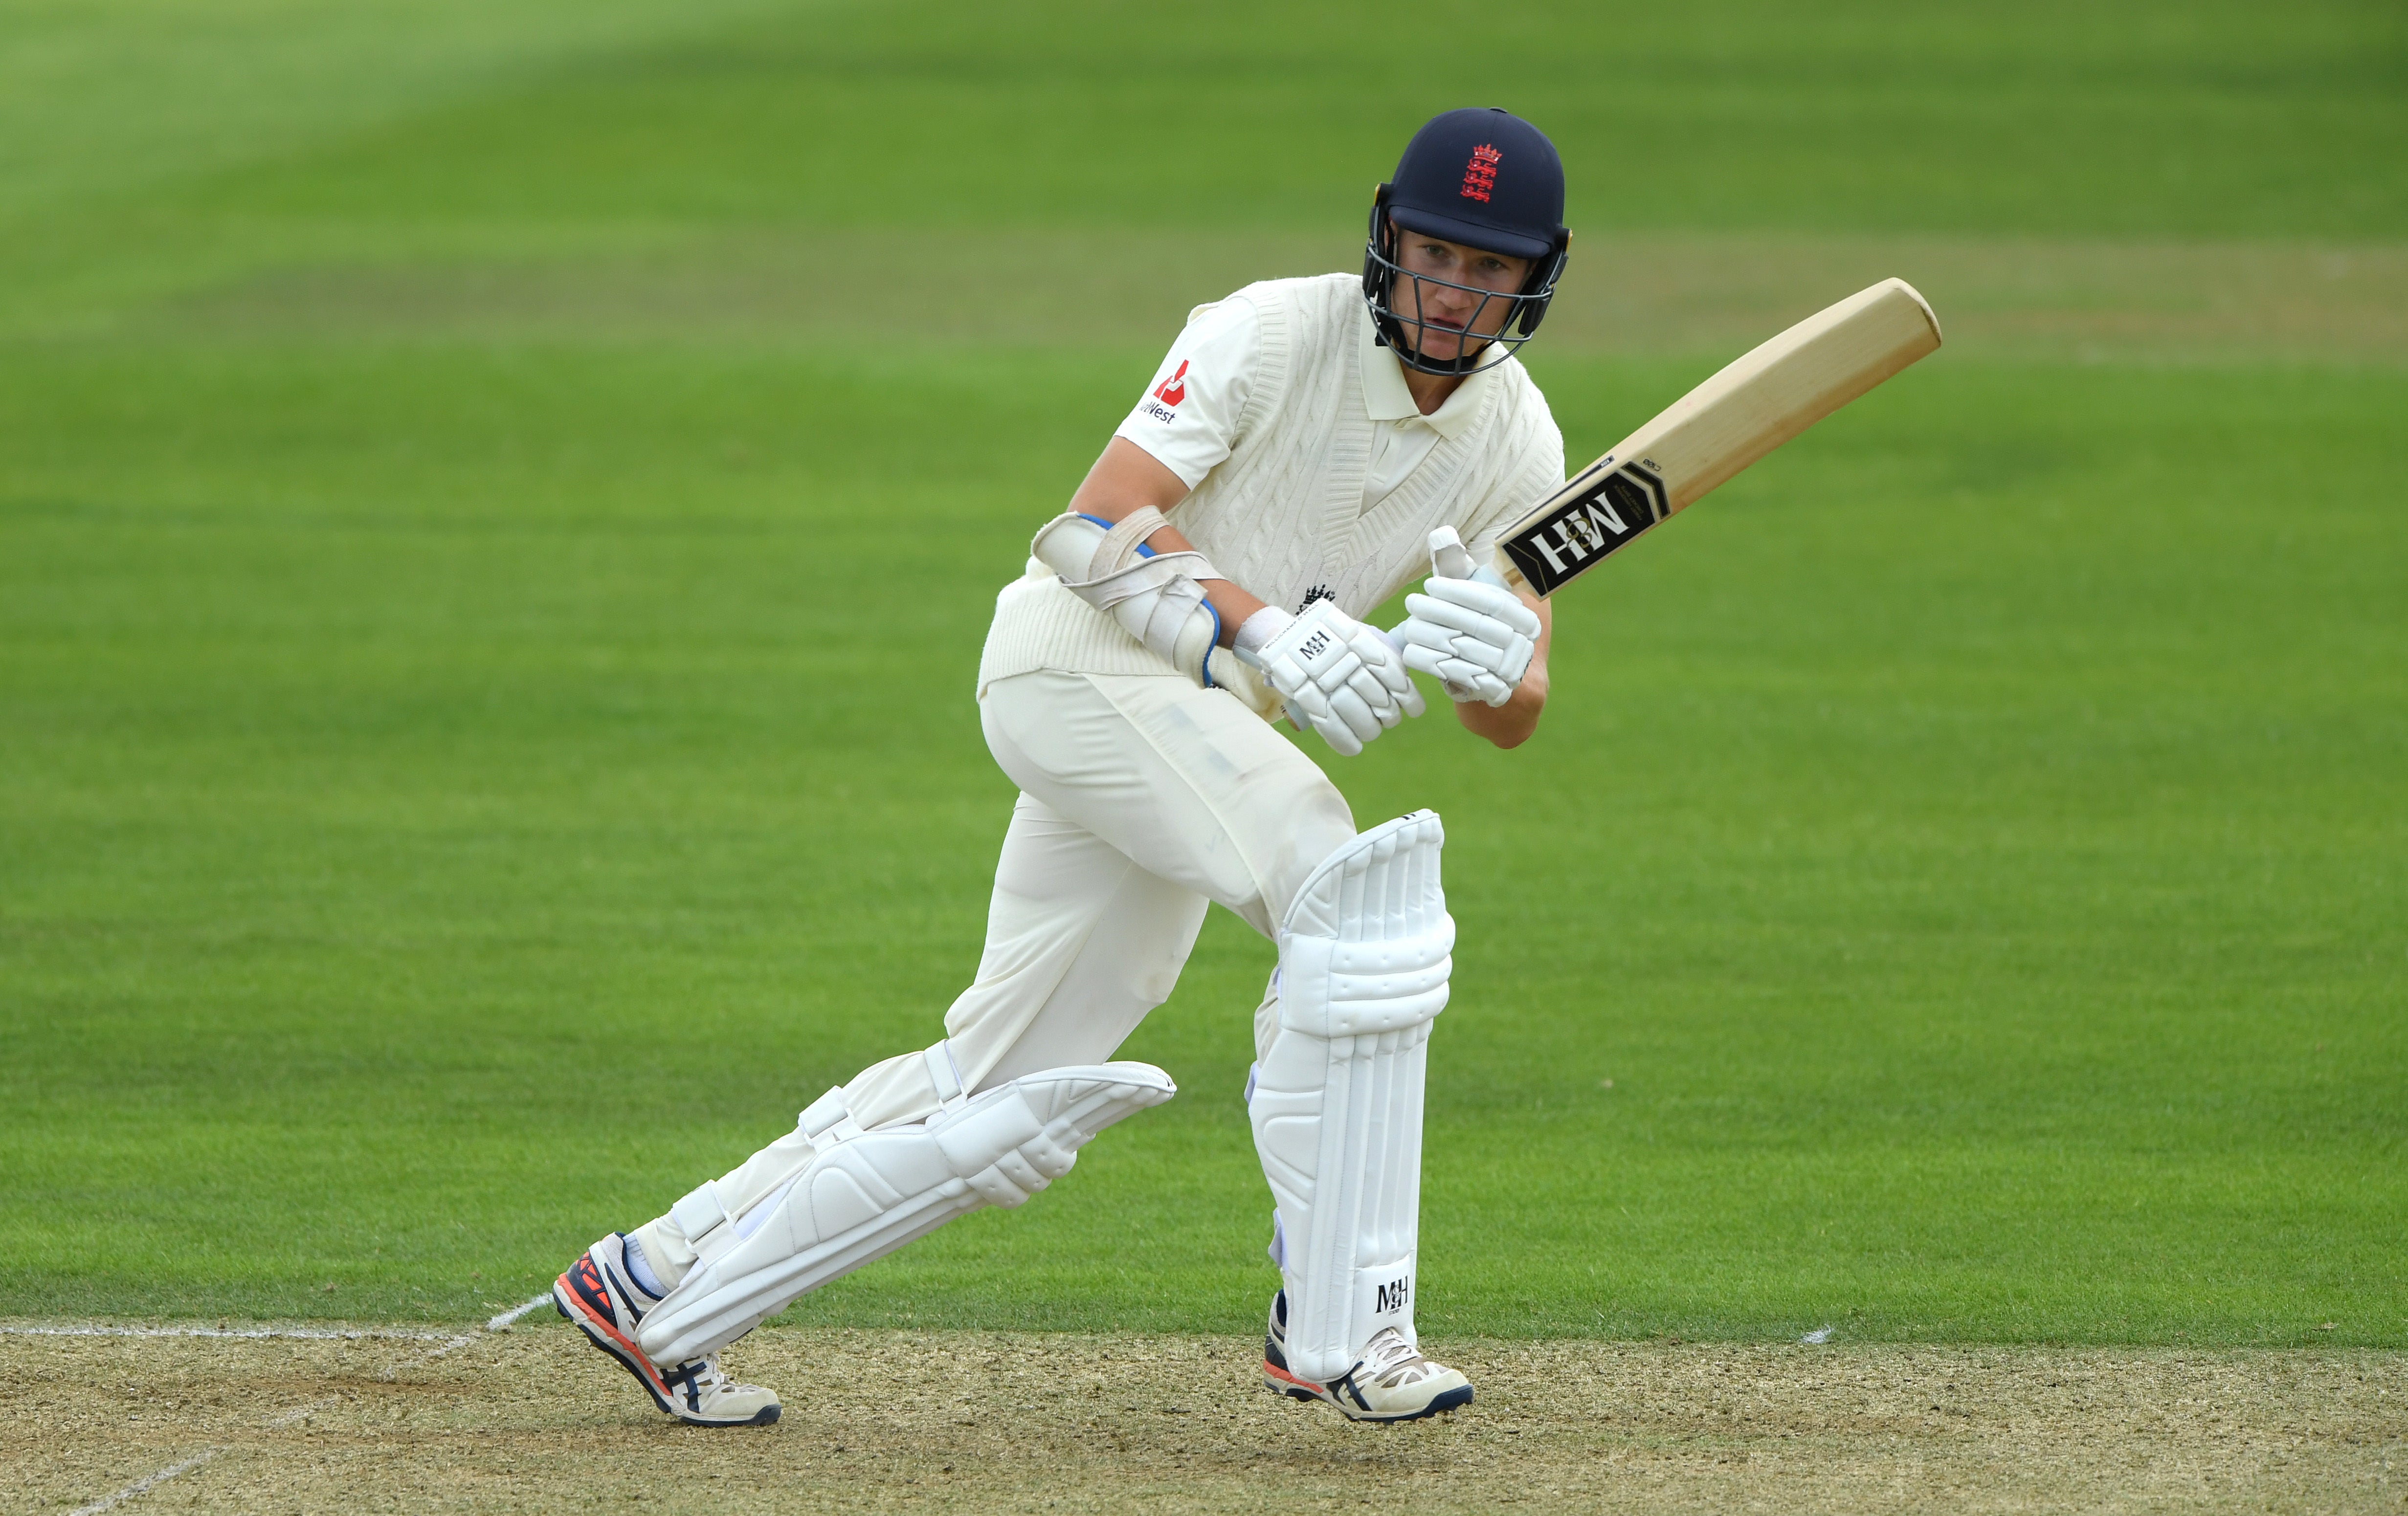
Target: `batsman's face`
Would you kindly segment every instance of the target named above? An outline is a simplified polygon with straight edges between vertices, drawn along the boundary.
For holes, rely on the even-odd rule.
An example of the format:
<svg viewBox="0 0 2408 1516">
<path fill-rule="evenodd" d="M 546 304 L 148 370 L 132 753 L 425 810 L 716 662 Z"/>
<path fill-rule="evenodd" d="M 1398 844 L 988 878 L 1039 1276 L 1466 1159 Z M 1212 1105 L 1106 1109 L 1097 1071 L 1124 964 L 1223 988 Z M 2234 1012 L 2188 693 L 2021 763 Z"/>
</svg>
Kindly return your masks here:
<svg viewBox="0 0 2408 1516">
<path fill-rule="evenodd" d="M 1398 228 L 1396 261 L 1407 276 L 1392 297 L 1393 308 L 1407 322 L 1420 321 L 1420 354 L 1435 363 L 1477 355 L 1500 330 L 1513 308 L 1512 297 L 1523 286 L 1532 266 L 1531 260 L 1491 251 Z"/>
</svg>

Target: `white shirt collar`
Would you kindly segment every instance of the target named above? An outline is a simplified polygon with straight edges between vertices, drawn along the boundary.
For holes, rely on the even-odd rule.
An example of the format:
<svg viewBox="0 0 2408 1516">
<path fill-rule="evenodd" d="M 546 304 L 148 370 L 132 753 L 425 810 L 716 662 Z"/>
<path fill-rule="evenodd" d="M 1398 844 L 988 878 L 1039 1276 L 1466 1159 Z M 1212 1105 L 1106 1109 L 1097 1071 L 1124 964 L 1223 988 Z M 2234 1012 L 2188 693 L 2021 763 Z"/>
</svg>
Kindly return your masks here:
<svg viewBox="0 0 2408 1516">
<path fill-rule="evenodd" d="M 1422 415 L 1403 377 L 1402 366 L 1391 350 L 1379 344 L 1377 328 L 1367 305 L 1357 305 L 1358 336 L 1365 403 L 1369 418 L 1375 422 L 1423 421 L 1451 441 L 1469 430 L 1480 410 L 1487 388 L 1494 384 L 1497 364 L 1478 371 L 1460 383 L 1435 413 Z"/>
</svg>

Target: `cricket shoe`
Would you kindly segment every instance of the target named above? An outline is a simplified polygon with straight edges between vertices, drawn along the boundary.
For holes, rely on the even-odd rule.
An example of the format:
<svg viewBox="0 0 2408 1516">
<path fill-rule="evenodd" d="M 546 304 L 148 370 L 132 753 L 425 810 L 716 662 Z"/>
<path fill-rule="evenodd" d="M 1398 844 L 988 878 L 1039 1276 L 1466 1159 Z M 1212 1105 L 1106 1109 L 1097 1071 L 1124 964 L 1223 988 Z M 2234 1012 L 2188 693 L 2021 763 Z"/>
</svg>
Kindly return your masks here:
<svg viewBox="0 0 2408 1516">
<path fill-rule="evenodd" d="M 693 1424 L 710 1426 L 767 1425 L 779 1420 L 781 1404 L 773 1390 L 732 1381 L 720 1366 L 716 1352 L 663 1370 L 638 1347 L 635 1334 L 643 1315 L 658 1300 L 637 1285 L 626 1266 L 624 1234 L 613 1234 L 593 1244 L 555 1282 L 551 1294 L 556 1309 L 582 1331 L 590 1342 L 633 1375 L 663 1411 Z"/>
<path fill-rule="evenodd" d="M 1362 1357 L 1346 1375 L 1324 1384 L 1299 1378 L 1289 1371 L 1285 1350 L 1286 1309 L 1283 1290 L 1271 1302 L 1263 1366 L 1267 1386 L 1297 1400 L 1326 1402 L 1351 1420 L 1382 1423 L 1420 1419 L 1470 1404 L 1474 1390 L 1464 1374 L 1423 1356 L 1397 1327 L 1385 1327 L 1372 1337 Z"/>
</svg>

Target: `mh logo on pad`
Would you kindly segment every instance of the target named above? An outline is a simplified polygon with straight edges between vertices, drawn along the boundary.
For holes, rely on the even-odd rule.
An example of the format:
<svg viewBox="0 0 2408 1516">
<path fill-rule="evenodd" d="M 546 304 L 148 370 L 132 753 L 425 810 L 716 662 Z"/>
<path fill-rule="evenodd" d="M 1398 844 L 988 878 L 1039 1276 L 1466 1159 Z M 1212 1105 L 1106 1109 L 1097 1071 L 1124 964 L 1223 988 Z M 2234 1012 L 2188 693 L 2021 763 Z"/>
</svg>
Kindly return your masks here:
<svg viewBox="0 0 2408 1516">
<path fill-rule="evenodd" d="M 1378 1285 L 1375 1290 L 1375 1313 L 1384 1315 L 1401 1312 L 1411 1301 L 1412 1277 L 1407 1275 L 1388 1282 Z"/>
<path fill-rule="evenodd" d="M 1609 454 L 1568 487 L 1569 498 L 1536 522 L 1511 536 L 1502 544 L 1509 557 L 1539 594 L 1545 596 L 1670 514 L 1665 485 L 1652 460 L 1643 459 L 1619 465 Z"/>
</svg>

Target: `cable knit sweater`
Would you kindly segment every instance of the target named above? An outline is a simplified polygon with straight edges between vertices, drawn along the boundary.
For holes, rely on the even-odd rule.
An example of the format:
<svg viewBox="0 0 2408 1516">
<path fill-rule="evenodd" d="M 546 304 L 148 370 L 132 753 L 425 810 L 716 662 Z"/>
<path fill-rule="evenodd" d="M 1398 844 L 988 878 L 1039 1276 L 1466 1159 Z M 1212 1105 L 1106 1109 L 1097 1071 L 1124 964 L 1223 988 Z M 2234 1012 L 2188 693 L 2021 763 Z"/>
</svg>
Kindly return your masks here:
<svg viewBox="0 0 2408 1516">
<path fill-rule="evenodd" d="M 1362 328 L 1369 321 L 1355 275 L 1333 275 L 1255 283 L 1240 292 L 1261 311 L 1262 362 L 1246 399 L 1231 453 L 1166 516 L 1227 577 L 1265 601 L 1297 610 L 1317 590 L 1359 618 L 1428 572 L 1427 536 L 1440 525 L 1453 525 L 1483 563 L 1502 527 L 1563 483 L 1563 442 L 1542 396 L 1517 361 L 1509 358 L 1494 372 L 1474 424 L 1440 442 L 1401 484 L 1367 512 L 1362 504 L 1374 429 L 1364 400 Z M 1024 576 L 1002 590 L 980 665 L 979 686 L 1036 669 L 1179 677 L 1176 670 L 1061 585 L 1052 571 L 1031 558 Z M 1370 362 L 1395 362 L 1385 349 L 1370 349 Z"/>
</svg>

